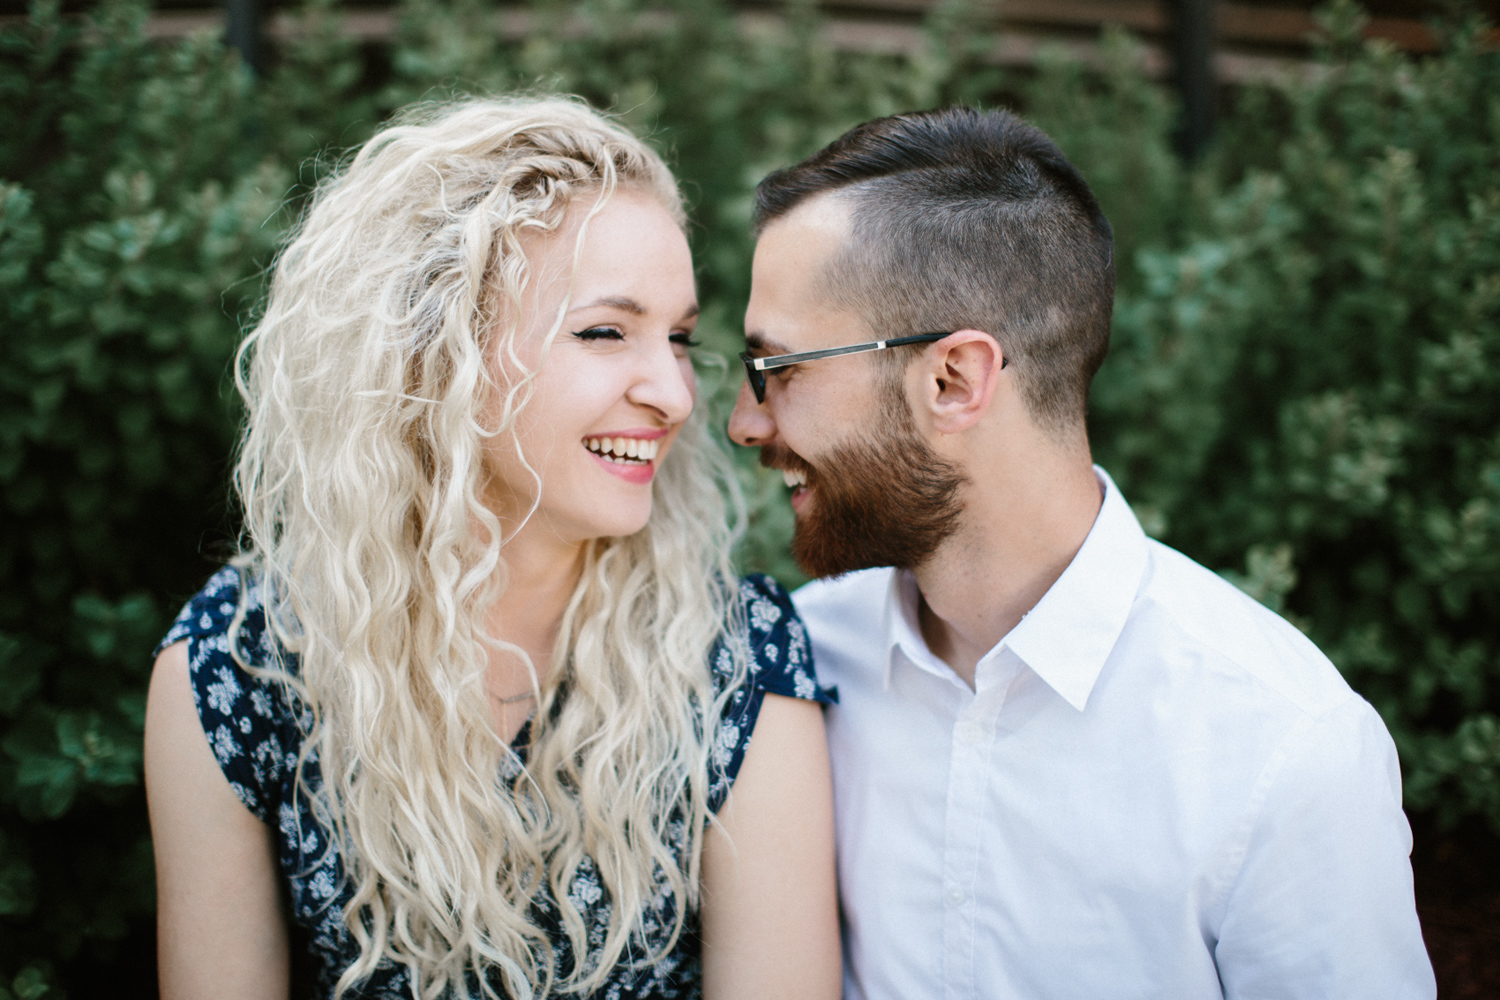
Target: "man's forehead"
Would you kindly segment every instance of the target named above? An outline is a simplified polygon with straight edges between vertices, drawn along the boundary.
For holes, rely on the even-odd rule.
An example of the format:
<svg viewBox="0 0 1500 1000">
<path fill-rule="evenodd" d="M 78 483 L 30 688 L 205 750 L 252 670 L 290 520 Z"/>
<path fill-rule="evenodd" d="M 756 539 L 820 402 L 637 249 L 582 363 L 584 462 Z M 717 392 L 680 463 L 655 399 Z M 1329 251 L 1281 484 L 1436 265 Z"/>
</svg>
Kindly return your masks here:
<svg viewBox="0 0 1500 1000">
<path fill-rule="evenodd" d="M 778 257 L 829 257 L 843 246 L 852 226 L 852 204 L 842 191 L 832 191 L 810 197 L 764 227 L 757 241 L 757 255 L 764 251 L 768 255 Z"/>
<path fill-rule="evenodd" d="M 829 301 L 825 295 L 796 296 L 759 294 L 754 289 L 745 318 L 745 338 L 748 351 L 758 356 L 790 354 L 870 340 L 868 324 L 858 312 Z"/>
<path fill-rule="evenodd" d="M 766 226 L 758 239 L 752 273 L 751 295 L 746 317 L 746 343 L 751 352 L 762 355 L 793 353 L 847 340 L 850 333 L 842 327 L 860 325 L 857 316 L 830 301 L 824 279 L 830 262 L 842 249 L 850 226 L 849 208 L 844 199 L 824 193 L 808 200 Z"/>
</svg>

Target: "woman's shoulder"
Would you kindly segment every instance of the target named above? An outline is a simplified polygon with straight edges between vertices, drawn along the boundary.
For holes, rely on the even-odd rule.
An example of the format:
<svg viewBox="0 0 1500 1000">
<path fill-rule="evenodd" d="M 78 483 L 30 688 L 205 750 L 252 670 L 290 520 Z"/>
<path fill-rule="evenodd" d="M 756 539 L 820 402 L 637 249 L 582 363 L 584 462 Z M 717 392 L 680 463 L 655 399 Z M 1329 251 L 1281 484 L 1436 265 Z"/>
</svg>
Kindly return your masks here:
<svg viewBox="0 0 1500 1000">
<path fill-rule="evenodd" d="M 744 679 L 728 693 L 712 749 L 709 809 L 716 812 L 726 799 L 741 766 L 767 693 L 828 704 L 836 703 L 837 692 L 819 686 L 807 634 L 786 590 L 776 580 L 761 573 L 742 577 L 739 587 L 744 635 L 749 656 Z M 717 688 L 722 692 L 736 679 L 735 660 L 728 643 L 719 642 L 711 662 Z"/>
<path fill-rule="evenodd" d="M 288 766 L 294 766 L 298 741 L 297 711 L 284 684 L 253 669 L 273 666 L 272 641 L 267 627 L 261 586 L 234 566 L 220 570 L 187 602 L 156 650 L 186 640 L 190 681 L 199 719 L 220 766 L 237 795 L 260 819 L 267 819 L 276 808 L 280 785 Z"/>
<path fill-rule="evenodd" d="M 166 647 L 182 640 L 213 640 L 217 637 L 226 637 L 243 600 L 245 613 L 237 638 L 242 649 L 258 661 L 267 651 L 263 646 L 266 629 L 261 586 L 257 583 L 246 579 L 246 574 L 237 567 L 229 566 L 217 571 L 182 608 L 167 633 L 155 649 L 158 654 Z M 247 644 L 246 640 L 253 640 L 253 646 Z"/>
<path fill-rule="evenodd" d="M 836 701 L 836 693 L 819 686 L 806 630 L 785 588 L 773 578 L 764 574 L 751 574 L 741 578 L 740 589 L 750 653 L 749 680 L 753 685 L 771 693 L 831 704 Z"/>
</svg>

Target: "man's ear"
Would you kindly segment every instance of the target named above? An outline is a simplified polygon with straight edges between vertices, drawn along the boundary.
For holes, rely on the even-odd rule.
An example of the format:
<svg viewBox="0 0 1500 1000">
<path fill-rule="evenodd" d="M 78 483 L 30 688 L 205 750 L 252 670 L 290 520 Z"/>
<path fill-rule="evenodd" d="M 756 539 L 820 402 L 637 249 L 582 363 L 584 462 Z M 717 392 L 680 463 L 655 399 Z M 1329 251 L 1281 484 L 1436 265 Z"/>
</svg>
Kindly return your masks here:
<svg viewBox="0 0 1500 1000">
<path fill-rule="evenodd" d="M 993 337 L 982 331 L 964 328 L 930 346 L 918 365 L 922 373 L 922 382 L 918 405 L 927 408 L 933 429 L 941 433 L 959 433 L 975 425 L 990 408 L 1004 364 L 1004 352 Z"/>
</svg>

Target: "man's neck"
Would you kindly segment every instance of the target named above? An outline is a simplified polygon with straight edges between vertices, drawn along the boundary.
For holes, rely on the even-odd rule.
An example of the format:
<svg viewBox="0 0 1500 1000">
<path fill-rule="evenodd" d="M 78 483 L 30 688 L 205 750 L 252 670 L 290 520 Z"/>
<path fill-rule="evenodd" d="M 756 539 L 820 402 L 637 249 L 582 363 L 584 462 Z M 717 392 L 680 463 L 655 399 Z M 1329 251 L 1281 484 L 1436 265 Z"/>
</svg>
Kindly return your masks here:
<svg viewBox="0 0 1500 1000">
<path fill-rule="evenodd" d="M 978 661 L 1004 638 L 1040 600 L 1071 563 L 1092 528 L 1102 502 L 1101 490 L 1085 454 L 1036 463 L 1024 477 L 998 468 L 972 474 L 961 528 L 914 572 L 920 592 L 919 621 L 928 648 L 973 688 Z"/>
</svg>

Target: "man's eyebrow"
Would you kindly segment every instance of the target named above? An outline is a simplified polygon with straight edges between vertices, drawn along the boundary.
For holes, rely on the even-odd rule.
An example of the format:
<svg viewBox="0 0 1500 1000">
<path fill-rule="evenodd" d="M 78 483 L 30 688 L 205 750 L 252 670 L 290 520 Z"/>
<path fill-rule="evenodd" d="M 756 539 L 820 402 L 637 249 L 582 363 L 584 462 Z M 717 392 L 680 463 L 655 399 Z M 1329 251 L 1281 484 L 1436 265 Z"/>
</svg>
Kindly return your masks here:
<svg viewBox="0 0 1500 1000">
<path fill-rule="evenodd" d="M 747 331 L 745 339 L 748 350 L 752 352 L 764 352 L 770 354 L 786 354 L 793 353 L 788 346 L 770 337 L 759 331 Z"/>
</svg>

